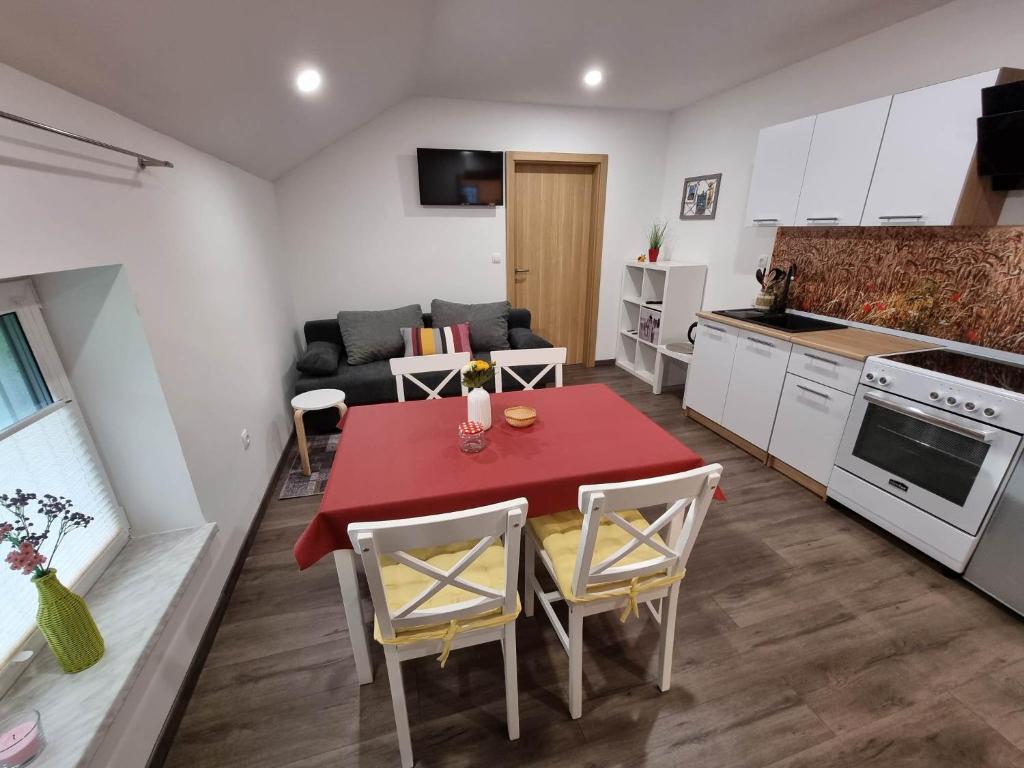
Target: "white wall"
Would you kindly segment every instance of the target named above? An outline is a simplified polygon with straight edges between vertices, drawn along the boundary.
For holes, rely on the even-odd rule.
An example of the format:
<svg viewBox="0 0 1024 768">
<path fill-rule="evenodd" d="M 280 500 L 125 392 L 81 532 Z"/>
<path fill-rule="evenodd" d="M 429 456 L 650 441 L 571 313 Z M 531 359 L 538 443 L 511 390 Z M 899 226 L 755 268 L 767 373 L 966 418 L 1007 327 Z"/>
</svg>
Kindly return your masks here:
<svg viewBox="0 0 1024 768">
<path fill-rule="evenodd" d="M 165 651 L 145 669 L 131 707 L 110 734 L 138 761 L 116 765 L 142 764 L 216 601 L 290 430 L 286 399 L 294 353 L 294 317 L 278 260 L 280 241 L 274 192 L 270 184 L 111 112 L 5 66 L 0 66 L 0 101 L 22 115 L 174 161 L 176 168 L 137 172 L 131 160 L 8 122 L 0 127 L 0 278 L 123 263 L 203 516 L 221 526 L 199 581 L 176 611 Z M 253 448 L 244 453 L 238 435 L 244 427 L 252 432 Z"/>
<path fill-rule="evenodd" d="M 133 537 L 177 528 L 196 527 L 205 522 L 126 277 L 121 267 L 111 266 L 47 273 L 33 279 L 47 325 L 117 497 L 125 511 Z"/>
<path fill-rule="evenodd" d="M 672 116 L 661 212 L 673 222 L 670 229 L 670 251 L 710 263 L 706 308 L 749 306 L 758 289 L 753 277 L 759 255 L 771 255 L 775 229 L 744 227 L 745 208 L 758 131 L 763 127 L 886 95 L 1003 66 L 1024 67 L 1024 4 L 1018 0 L 959 0 L 694 104 Z M 677 220 L 684 177 L 723 172 L 721 195 L 715 221 L 702 222 Z M 1024 220 L 1020 195 L 1008 202 L 1003 222 Z"/>
<path fill-rule="evenodd" d="M 491 264 L 491 253 L 505 254 L 505 209 L 428 208 L 419 206 L 415 151 L 418 146 L 500 150 L 601 153 L 609 156 L 597 353 L 598 359 L 614 357 L 622 264 L 646 249 L 645 231 L 657 213 L 669 116 L 650 112 L 548 107 L 426 98 L 403 102 L 336 142 L 278 180 L 276 184 L 285 243 L 285 258 L 299 321 L 334 316 L 340 309 L 378 309 L 419 302 L 427 311 L 432 298 L 472 302 L 500 300 L 506 297 L 505 264 Z"/>
</svg>

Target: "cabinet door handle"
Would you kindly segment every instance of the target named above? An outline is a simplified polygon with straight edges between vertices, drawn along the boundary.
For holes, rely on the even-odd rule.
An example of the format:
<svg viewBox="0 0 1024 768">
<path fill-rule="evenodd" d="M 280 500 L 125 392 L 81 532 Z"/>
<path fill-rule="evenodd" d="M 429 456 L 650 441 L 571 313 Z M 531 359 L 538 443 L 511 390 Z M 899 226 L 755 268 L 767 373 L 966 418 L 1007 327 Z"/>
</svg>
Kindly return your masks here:
<svg viewBox="0 0 1024 768">
<path fill-rule="evenodd" d="M 831 399 L 829 394 L 813 389 L 802 384 L 796 384 L 797 388 L 804 391 L 822 398 L 827 400 Z"/>
<path fill-rule="evenodd" d="M 838 362 L 812 353 L 803 353 L 806 358 L 820 362 L 829 364 L 834 366 L 838 366 Z"/>
<path fill-rule="evenodd" d="M 840 218 L 836 217 L 806 217 L 805 221 L 812 222 L 838 222 Z"/>
<path fill-rule="evenodd" d="M 747 339 L 752 342 L 768 347 L 775 348 L 774 344 L 759 338 L 751 336 L 747 336 Z"/>
<path fill-rule="evenodd" d="M 921 220 L 925 217 L 922 215 L 880 215 L 878 218 L 885 221 L 894 220 Z"/>
<path fill-rule="evenodd" d="M 777 222 L 780 220 L 777 218 L 754 218 L 751 220 L 755 223 L 772 223 Z"/>
<path fill-rule="evenodd" d="M 709 323 L 703 323 L 702 325 L 707 328 L 711 329 L 720 333 L 727 333 L 726 329 L 720 327 Z"/>
</svg>

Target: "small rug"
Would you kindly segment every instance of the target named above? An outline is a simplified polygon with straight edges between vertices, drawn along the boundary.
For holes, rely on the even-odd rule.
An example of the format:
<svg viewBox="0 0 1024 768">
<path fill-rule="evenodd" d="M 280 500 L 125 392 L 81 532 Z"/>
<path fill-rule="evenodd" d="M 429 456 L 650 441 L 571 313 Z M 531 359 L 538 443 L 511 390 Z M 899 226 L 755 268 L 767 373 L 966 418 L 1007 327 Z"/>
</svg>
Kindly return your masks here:
<svg viewBox="0 0 1024 768">
<path fill-rule="evenodd" d="M 324 492 L 339 440 L 342 435 L 338 433 L 329 435 L 314 435 L 307 438 L 311 474 L 307 477 L 303 473 L 297 446 L 293 448 L 291 468 L 282 488 L 279 498 L 286 499 L 316 495 Z"/>
</svg>

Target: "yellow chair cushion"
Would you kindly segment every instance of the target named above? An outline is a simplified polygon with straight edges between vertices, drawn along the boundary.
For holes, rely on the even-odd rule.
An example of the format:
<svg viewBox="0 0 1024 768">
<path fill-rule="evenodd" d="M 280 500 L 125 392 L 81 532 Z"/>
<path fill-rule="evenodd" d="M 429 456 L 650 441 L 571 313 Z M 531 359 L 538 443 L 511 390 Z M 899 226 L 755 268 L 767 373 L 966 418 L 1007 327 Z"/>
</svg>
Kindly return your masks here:
<svg viewBox="0 0 1024 768">
<path fill-rule="evenodd" d="M 433 578 L 385 556 L 382 560 L 381 573 L 388 608 L 392 612 L 396 612 L 436 582 Z M 504 593 L 505 573 L 505 547 L 497 541 L 482 552 L 458 577 L 466 581 Z M 408 554 L 446 572 L 477 544 L 478 539 L 435 547 L 409 550 Z M 437 608 L 463 602 L 479 597 L 476 593 L 446 585 L 417 609 Z M 439 624 L 403 630 L 396 633 L 397 638 L 434 632 L 445 627 L 447 621 Z M 463 631 L 473 630 L 473 623 L 496 614 L 501 610 L 490 609 L 476 616 L 459 619 Z M 382 637 L 377 619 L 374 620 L 374 637 L 380 643 Z"/>
<path fill-rule="evenodd" d="M 528 523 L 533 534 L 552 562 L 558 587 L 566 600 L 573 601 L 572 582 L 577 557 L 581 542 L 583 515 L 579 510 L 568 510 L 558 513 L 529 519 Z M 593 564 L 598 564 L 635 539 L 612 521 L 602 518 L 594 547 Z M 663 555 L 646 544 L 641 544 L 617 562 L 616 566 L 635 564 Z M 650 524 L 637 509 L 619 511 L 619 515 L 632 526 L 642 532 Z M 589 586 L 588 595 L 596 594 L 629 586 L 629 580 Z M 667 569 L 651 574 L 644 578 L 653 578 L 667 573 Z"/>
</svg>

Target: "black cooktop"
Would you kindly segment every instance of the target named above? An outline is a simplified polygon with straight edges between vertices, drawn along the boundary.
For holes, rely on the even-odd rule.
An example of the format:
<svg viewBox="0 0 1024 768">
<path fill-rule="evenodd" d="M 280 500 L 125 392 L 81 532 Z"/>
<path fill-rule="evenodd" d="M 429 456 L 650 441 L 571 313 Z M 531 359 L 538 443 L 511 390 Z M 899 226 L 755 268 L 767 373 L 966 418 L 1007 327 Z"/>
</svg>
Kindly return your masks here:
<svg viewBox="0 0 1024 768">
<path fill-rule="evenodd" d="M 1020 394 L 1024 394 L 1024 368 L 1007 363 L 987 359 L 943 349 L 887 355 L 886 359 L 920 368 L 1011 391 Z"/>
</svg>

